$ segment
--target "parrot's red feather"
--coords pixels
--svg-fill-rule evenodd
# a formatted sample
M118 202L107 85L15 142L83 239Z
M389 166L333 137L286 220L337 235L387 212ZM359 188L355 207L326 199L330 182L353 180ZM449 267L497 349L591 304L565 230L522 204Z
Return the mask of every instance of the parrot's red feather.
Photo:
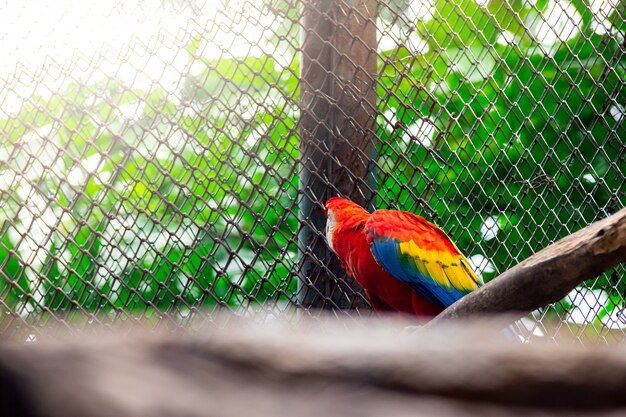
M439 251L447 251L456 254L460 252L442 230L422 217L407 212L392 210L377 210L376 215L371 218L368 225L370 229L375 230L381 235L400 241L408 241L412 240L418 245L426 250ZM368 241L371 243L373 236L368 236Z

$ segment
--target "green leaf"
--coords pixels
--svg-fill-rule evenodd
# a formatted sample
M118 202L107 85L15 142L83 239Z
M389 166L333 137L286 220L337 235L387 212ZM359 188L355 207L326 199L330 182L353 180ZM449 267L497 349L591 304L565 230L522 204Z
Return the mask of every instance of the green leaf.
M419 35L427 42L432 50L437 51L444 49L461 49L468 46L480 46L493 45L499 34L497 23L491 14L472 0L436 0L432 19L424 22L419 22L416 27Z

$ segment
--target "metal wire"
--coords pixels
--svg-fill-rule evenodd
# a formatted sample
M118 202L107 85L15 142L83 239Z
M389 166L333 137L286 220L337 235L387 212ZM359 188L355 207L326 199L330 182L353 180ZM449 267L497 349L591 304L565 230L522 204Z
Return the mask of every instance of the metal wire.
M322 307L353 315L369 315L364 296L325 253L312 249L325 239L314 220L298 213L298 202L304 193L300 118L309 80L301 78L301 60L322 61L322 56L303 57L302 38L311 32L301 19L303 4L294 0L209 2L191 1L93 3L64 0L67 4L49 10L23 2L1 12L4 21L21 22L9 27L0 44L9 46L0 73L0 191L0 305L3 312L2 332L21 326L31 331L53 323L140 321L157 324L167 318L176 326L188 326L197 313L221 308L245 315L260 311L270 315L301 307L306 292ZM348 149L351 158L308 173L324 183L329 191L312 202L319 210L327 196L342 190L339 177L372 206L409 210L427 216L450 234L486 281L552 242L623 207L626 203L624 110L626 106L623 3L566 1L520 2L461 0L408 1L378 2L376 19L351 2L307 1L323 17L340 23L343 15L375 25L377 43L355 36L344 49L329 45L337 53L366 46L376 59L377 72L368 79L378 103L358 101L359 86L344 87L342 94L354 97L359 108L377 116L371 126L365 126L334 97L317 88L310 100L328 100L334 116L373 140L373 151L355 146L321 116L312 130L326 129L326 142L314 145L318 153L335 158L338 149ZM535 312L523 322L529 335L540 337L566 333L583 340L612 340L624 336L625 269L621 266L586 283L560 302ZM327 278L323 288L307 279L298 260L299 252L313 260ZM304 228L313 230L312 246L302 247L297 238ZM323 73L323 83L340 82L346 74ZM341 55L358 71L357 58ZM349 167L369 167L367 177Z

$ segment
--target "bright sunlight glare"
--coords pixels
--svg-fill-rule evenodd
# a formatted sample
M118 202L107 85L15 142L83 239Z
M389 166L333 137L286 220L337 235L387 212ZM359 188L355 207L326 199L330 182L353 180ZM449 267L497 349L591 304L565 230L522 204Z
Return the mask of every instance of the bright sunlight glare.
M16 114L26 100L35 96L46 98L56 91L62 91L72 79L78 79L88 84L113 76L134 88L148 91L158 86L169 92L177 91L182 73L193 73L195 69L189 66L188 56L180 51L196 37L203 39L198 51L208 59L223 56L261 56L267 46L259 41L271 27L274 17L262 7L262 1L208 1L202 5L185 1L137 0L120 2L115 5L97 0L58 0L54 2L39 0L13 1L7 0L0 8L0 58L0 90L1 116ZM271 50L280 63L281 51ZM254 13L255 19L248 19Z

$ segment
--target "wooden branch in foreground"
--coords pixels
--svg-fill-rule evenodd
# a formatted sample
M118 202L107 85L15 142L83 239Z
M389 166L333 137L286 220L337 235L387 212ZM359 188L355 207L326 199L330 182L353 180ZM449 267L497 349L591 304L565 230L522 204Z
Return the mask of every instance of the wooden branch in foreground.
M3 344L0 348L0 408L3 417L73 417L216 416L229 417L398 416L570 416L623 415L626 411L626 347L620 345L584 347L576 344L516 343L481 325L441 326L422 332L404 333L396 320L364 321L336 321L332 323L274 323L270 325L250 322L204 328L195 337L150 334L135 332L132 337L110 334L88 340L62 339L53 343L39 341L31 346Z
M458 301L432 320L429 326L435 325L445 320L470 317L496 313L505 313L515 320L538 308L560 300L579 284L588 279L592 278L626 260L626 207L611 216L596 222L550 245L502 274L479 289Z

